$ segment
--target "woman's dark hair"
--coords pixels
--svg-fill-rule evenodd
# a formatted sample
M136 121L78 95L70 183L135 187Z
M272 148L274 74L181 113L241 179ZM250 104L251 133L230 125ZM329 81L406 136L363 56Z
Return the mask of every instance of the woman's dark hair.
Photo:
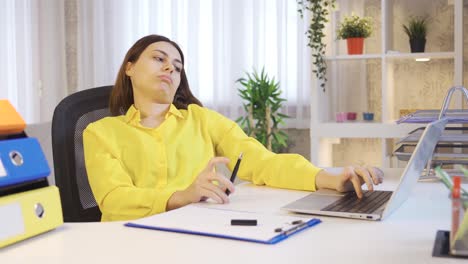
M138 40L128 51L123 61L117 76L117 78L109 99L109 106L111 114L115 116L125 114L130 107L134 102L133 87L129 76L126 75L126 67L128 62L136 62L144 50L153 43L162 41L170 43L177 49L181 56L182 64L184 64L184 55L178 44L163 36L157 35L148 35ZM180 84L174 97L173 104L179 109L187 109L189 104L196 104L202 106L201 102L194 96L190 90L184 68L182 67Z

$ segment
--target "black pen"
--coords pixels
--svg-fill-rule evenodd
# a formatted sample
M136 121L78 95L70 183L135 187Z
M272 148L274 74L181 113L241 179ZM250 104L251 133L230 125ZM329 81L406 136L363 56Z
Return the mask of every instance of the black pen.
M302 222L302 221L298 223L298 224L291 228L287 230L282 232L283 235L288 236L298 231L306 228L310 225L309 224L308 222ZM275 231L276 233L276 230Z
M240 163L242 159L243 155L243 153L240 153L240 154L234 168L231 176L230 179L231 182L234 183L237 173L238 169L239 169ZM225 195L229 195L230 193L229 189L226 189L225 193L227 194Z

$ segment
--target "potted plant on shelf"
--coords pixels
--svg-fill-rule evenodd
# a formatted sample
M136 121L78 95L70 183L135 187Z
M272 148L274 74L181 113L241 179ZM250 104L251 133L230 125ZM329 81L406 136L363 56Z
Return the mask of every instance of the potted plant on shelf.
M244 100L243 107L246 112L246 116L241 117L236 120L248 135L254 137L268 149L274 152L278 152L287 147L287 143L288 137L286 133L278 128L279 125L284 123L284 119L289 116L279 113L282 103L287 100L280 97L281 91L279 88L279 83L275 81L272 77L271 80L262 68L260 75L254 69L253 73L246 73L247 77L238 79L236 82L240 83L242 87L238 89L240 97Z
M427 29L427 18L423 17L414 17L409 20L408 25L403 25L403 28L406 34L408 35L409 39L411 52L424 52L425 50L426 39Z
M352 14L351 16L345 16L343 20L340 24L337 33L338 39L346 39L347 41L348 54L363 54L364 39L370 36L372 32L372 19L369 17L360 17L356 15Z

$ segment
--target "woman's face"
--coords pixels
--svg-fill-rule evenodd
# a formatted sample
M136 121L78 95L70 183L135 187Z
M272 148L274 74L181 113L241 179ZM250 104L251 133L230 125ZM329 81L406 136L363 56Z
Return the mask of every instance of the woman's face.
M183 66L179 52L173 45L167 42L156 42L149 45L141 54L136 62L128 62L126 66L126 73L130 78L132 83L135 102L145 98L157 103L164 104L168 104L172 103L176 92L181 80L181 73Z

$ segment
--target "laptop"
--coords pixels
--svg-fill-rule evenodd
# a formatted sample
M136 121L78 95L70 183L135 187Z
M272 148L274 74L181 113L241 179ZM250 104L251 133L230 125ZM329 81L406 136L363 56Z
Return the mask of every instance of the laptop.
M300 213L322 215L371 220L380 220L385 218L398 208L409 196L411 191L416 184L422 172L433 153L435 147L447 123L447 119L444 118L428 124L420 138L404 170L399 183L395 191L375 191L371 192L365 191L363 199L358 199L355 192L349 192L344 194L329 190L319 190L289 204L281 208L291 212Z

